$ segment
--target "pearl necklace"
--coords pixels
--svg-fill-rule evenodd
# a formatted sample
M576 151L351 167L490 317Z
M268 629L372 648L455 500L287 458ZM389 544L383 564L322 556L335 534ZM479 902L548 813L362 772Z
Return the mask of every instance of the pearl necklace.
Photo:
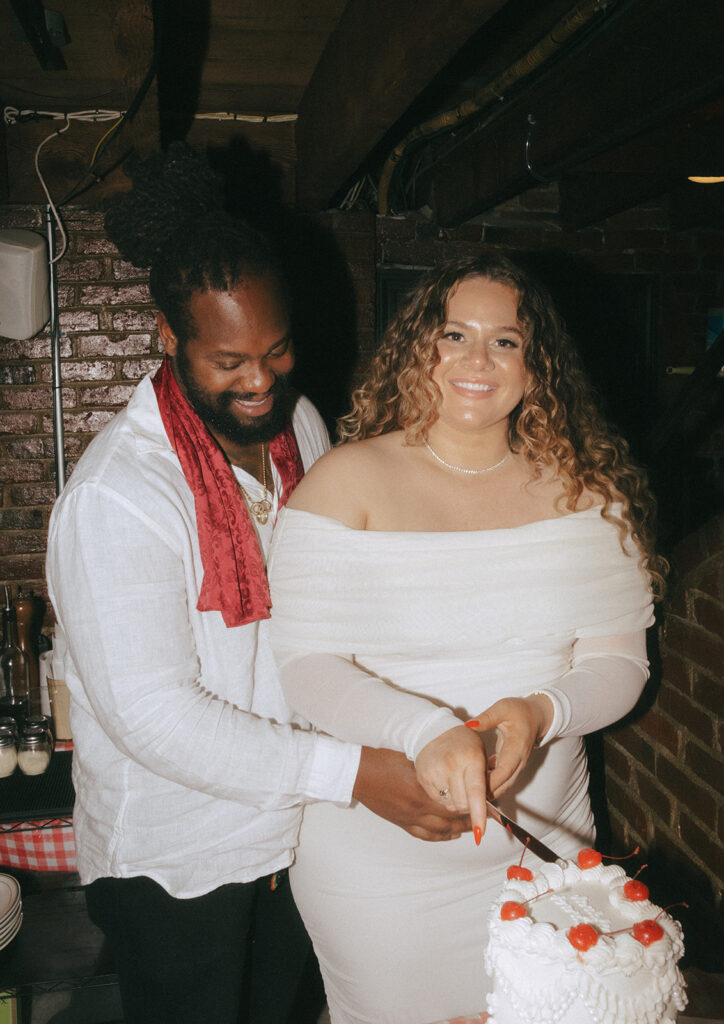
M248 506L250 512L261 525L267 524L269 514L272 508L272 504L267 497L266 456L265 444L261 442L261 472L264 495L263 499L259 501L253 501L240 482L237 481L240 490Z
M423 444L436 461L448 469L468 475L482 475L498 468L506 462L511 453L510 448L500 461L489 467L481 469L470 469L454 465L446 461L434 451L426 439L423 439Z

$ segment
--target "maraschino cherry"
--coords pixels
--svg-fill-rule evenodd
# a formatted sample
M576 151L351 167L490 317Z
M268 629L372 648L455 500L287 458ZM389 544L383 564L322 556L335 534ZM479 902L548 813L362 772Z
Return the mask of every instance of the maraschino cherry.
M602 855L594 849L590 848L585 848L578 852L577 859L578 864L581 869L588 869L599 865L602 860Z
M525 906L529 903L534 901L544 895L553 891L552 887L522 902L516 901L507 901L502 904L500 915L501 919L509 921L517 919L526 916Z
M649 887L643 882L631 879L624 884L624 894L626 898L632 901L644 901L648 899L649 895Z
M500 915L502 920L514 920L526 916L526 911L524 905L517 901L507 901L502 905Z
M625 883L623 889L625 897L632 901L644 901L648 899L649 895L649 887L644 883L637 880L638 874L648 866L645 864L639 869L633 877Z
M529 838L527 840L518 865L512 865L507 868L507 878L510 880L516 880L531 881L533 878L533 873L527 868L522 866L522 861L528 846Z
M570 928L567 934L568 939L573 946L580 951L585 951L589 949L598 942L599 934L593 926L587 923L582 923Z
M643 945L648 946L662 938L664 934L663 928L657 923L655 919L648 919L643 921L637 922L633 925L632 930L633 937Z
M577 861L580 868L584 870L598 866L602 861L604 855L592 848L584 848L577 854ZM605 855L607 859L616 860L622 860L637 854L639 850L638 846L630 854L619 857L609 855Z
M683 906L688 908L688 904L683 902L673 904L661 909L654 919L648 919L637 922L633 925L631 930L634 938L646 947L659 940L664 936L664 930L658 923L658 918L670 908L676 906Z

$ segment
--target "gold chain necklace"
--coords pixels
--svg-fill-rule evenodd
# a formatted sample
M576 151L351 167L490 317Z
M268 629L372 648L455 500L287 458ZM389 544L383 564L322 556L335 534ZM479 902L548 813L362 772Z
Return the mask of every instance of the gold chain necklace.
M244 488L241 483L237 481L240 490L246 502L250 512L261 525L265 525L268 520L269 514L272 508L272 503L267 497L266 454L265 444L261 442L261 468L262 484L264 492L264 497L258 501L254 501Z

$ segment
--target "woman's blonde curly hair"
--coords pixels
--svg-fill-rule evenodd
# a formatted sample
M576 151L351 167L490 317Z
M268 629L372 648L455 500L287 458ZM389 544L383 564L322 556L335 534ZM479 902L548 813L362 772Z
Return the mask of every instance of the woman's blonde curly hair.
M523 355L527 378L522 400L509 417L509 440L511 448L525 457L539 478L544 469L556 472L564 487L566 508L573 512L585 488L602 496L602 516L617 525L623 543L629 532L641 551L642 564L650 575L654 594L662 596L667 563L655 551L656 505L643 470L632 459L627 442L613 431L602 415L575 348L547 290L527 272L502 255L492 254L447 261L428 271L386 331L362 384L352 395L352 411L338 421L340 441L360 440L403 429L408 444L420 445L437 417L441 395L431 376L439 360L437 345L445 326L449 299L460 282L475 275L509 286L518 296L518 318L526 337ZM621 517L612 511L611 505L621 502Z

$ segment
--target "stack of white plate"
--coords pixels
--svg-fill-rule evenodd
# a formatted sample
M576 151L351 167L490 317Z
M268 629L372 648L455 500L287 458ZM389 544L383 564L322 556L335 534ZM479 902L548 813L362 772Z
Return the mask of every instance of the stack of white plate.
M8 945L17 934L22 924L22 907L20 886L14 877L4 874L0 874L0 950Z

